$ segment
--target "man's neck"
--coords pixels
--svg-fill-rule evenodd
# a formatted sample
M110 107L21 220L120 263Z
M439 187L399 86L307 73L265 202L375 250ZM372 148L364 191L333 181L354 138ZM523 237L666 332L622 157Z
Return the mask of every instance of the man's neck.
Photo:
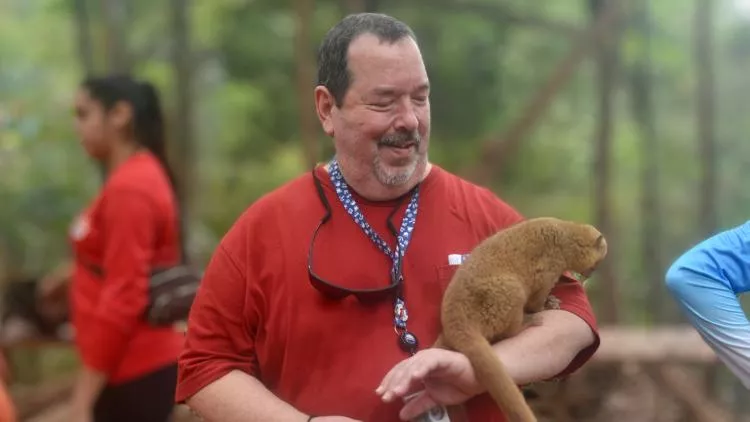
M350 188L358 195L370 201L388 201L393 200L402 196L414 188L417 184L422 182L429 174L432 168L432 164L428 161L421 174L416 174L406 183L396 186L388 186L384 185L373 178L368 178L361 180L352 179L347 177L343 169L340 170ZM330 170L327 163L325 166L326 171Z

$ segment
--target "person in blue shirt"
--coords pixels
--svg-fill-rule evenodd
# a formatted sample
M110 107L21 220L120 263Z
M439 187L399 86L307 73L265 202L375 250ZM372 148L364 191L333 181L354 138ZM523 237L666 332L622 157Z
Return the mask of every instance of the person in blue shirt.
M674 261L666 273L665 279L669 292L677 301L688 320L731 372L737 376L745 387L750 389L750 325L737 296L750 290L750 220L743 224L718 233L702 241L686 251Z

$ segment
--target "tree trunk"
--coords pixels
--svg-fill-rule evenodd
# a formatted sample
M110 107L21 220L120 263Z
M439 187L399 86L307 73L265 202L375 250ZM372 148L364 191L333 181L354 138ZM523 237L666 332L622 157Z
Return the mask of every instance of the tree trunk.
M365 11L366 5L364 0L344 0L344 5L345 14L352 14L359 13Z
M648 310L654 322L665 322L667 304L664 284L661 281L663 277L661 254L661 224L658 181L659 171L659 147L656 133L655 112L652 95L653 91L651 53L651 24L648 0L639 0L635 5L632 21L632 25L637 38L639 47L637 57L630 73L632 114L636 122L641 140L641 218L642 222L641 239L641 257L642 273L648 287Z
M175 82L176 105L174 111L173 124L172 149L176 172L180 213L180 226L182 237L183 255L187 261L187 246L189 240L189 227L191 188L195 180L195 151L192 123L193 119L192 94L192 65L190 45L190 27L189 20L190 0L172 0L171 4L172 14L172 30L173 46L172 51Z
M72 4L74 13L77 39L78 51L80 63L82 70L85 75L91 75L94 71L94 56L90 32L90 18L85 0L72 0Z
M595 137L595 156L593 164L595 211L595 223L607 238L610 246L609 254L598 270L603 286L600 316L603 323L615 323L619 318L619 303L621 299L619 291L615 264L618 256L617 237L611 210L611 175L613 119L613 101L618 63L618 48L619 30L615 27L596 40L596 80L598 101ZM608 7L616 7L617 0L589 0L590 11L594 20Z
M379 11L380 7L380 0L363 0L364 6L364 11L374 13Z
M127 13L126 4L119 0L102 0L102 8L105 26L105 48L107 60L107 70L111 73L121 73L130 72L132 65L129 52L126 33L127 21Z
M314 110L311 101L314 84L314 69L312 49L309 41L312 37L311 33L313 16L314 0L294 0L296 22L295 47L297 78L297 88L299 131L305 153L305 166L311 169L317 164L320 155L318 143Z
M697 75L697 101L696 116L698 139L702 172L700 193L698 200L700 237L707 237L715 231L718 223L716 210L717 186L714 129L715 89L714 85L713 52L713 17L714 13L712 0L697 0L694 17L694 57Z
M716 169L714 129L714 116L715 98L713 60L713 23L714 5L712 0L697 0L694 10L694 56L694 63L697 75L696 94L696 118L701 172L700 193L697 197L699 214L698 216L699 238L705 238L711 235L717 228L716 202L717 180ZM715 392L719 381L718 367L714 366L707 370L705 376L705 389L710 392Z

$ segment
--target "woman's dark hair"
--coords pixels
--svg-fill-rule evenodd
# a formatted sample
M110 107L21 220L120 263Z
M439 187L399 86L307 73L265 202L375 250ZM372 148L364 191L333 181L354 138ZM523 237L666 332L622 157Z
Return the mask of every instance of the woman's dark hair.
M177 193L177 183L173 172L167 160L164 118L158 94L154 86L150 82L137 80L127 75L108 75L110 76L90 77L82 82L81 86L86 89L91 97L100 103L107 112L120 102L126 102L131 106L133 115L132 127L135 140L157 157L169 177L173 190Z
M86 78L80 85L87 91L90 97L100 103L107 112L120 102L126 102L131 106L133 115L132 128L135 141L142 146L148 149L159 161L168 177L175 195L179 199L179 191L174 173L167 160L165 127L163 114L158 93L154 86L146 81L139 81L128 75L109 75ZM184 245L182 243L183 259L186 259ZM182 231L182 222L180 222L180 231Z

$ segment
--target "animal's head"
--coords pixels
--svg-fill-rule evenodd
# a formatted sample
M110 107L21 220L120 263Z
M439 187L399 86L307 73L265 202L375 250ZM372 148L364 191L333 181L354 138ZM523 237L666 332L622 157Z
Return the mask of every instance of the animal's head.
M568 266L570 270L578 273L586 278L590 277L597 267L606 257L608 250L607 242L603 234L592 225L576 223L570 222L567 226L563 235L564 240L562 243L563 250L568 262Z

